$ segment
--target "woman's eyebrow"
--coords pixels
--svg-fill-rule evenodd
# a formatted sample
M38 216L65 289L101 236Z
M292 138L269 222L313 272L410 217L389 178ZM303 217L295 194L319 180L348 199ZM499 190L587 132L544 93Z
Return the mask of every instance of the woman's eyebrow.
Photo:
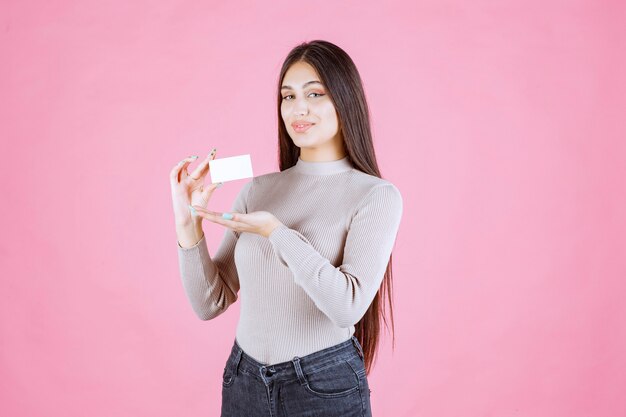
M311 80L313 81L309 81L303 84L303 88L304 88L309 85L315 83L322 84L321 82L316 80ZM281 88L281 90L286 89L293 89L292 87L287 85L283 85Z

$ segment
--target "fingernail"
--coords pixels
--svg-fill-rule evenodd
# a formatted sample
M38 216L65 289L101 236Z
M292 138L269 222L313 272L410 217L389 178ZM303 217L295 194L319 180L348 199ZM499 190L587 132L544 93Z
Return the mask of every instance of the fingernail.
M218 183L218 184L216 188L218 188L222 186L223 184L223 182L222 182Z
M194 156L190 156L190 158L196 159L199 157L196 155L192 155Z
M196 216L197 214L197 213L194 207L190 205L188 205L189 208L192 215L192 216Z
M227 213L223 213L222 216L225 219L230 220L234 217L231 214Z

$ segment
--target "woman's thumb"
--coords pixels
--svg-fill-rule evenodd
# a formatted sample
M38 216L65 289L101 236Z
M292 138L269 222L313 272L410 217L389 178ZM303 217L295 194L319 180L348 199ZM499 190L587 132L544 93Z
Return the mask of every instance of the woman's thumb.
M204 201L208 201L208 200L212 194L215 189L220 187L224 184L220 182L220 183L211 184L203 190L202 195Z

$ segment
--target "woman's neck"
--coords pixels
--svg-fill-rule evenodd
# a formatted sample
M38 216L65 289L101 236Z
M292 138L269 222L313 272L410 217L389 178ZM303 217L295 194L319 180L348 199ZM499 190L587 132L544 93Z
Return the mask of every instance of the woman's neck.
M294 171L305 174L314 175L326 175L339 173L348 171L354 168L347 155L340 159L328 161L307 161L303 160L299 157L297 162L294 166Z

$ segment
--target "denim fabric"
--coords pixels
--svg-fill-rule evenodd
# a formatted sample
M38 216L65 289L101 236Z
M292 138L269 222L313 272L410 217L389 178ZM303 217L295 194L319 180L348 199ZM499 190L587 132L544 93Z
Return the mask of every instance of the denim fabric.
M371 417L370 392L364 365L362 348L356 337L352 336L349 340L302 357L294 357L293 360L271 365L265 365L256 361L244 352L235 340L234 344L224 369L223 377L221 417L297 417L312 416Z

